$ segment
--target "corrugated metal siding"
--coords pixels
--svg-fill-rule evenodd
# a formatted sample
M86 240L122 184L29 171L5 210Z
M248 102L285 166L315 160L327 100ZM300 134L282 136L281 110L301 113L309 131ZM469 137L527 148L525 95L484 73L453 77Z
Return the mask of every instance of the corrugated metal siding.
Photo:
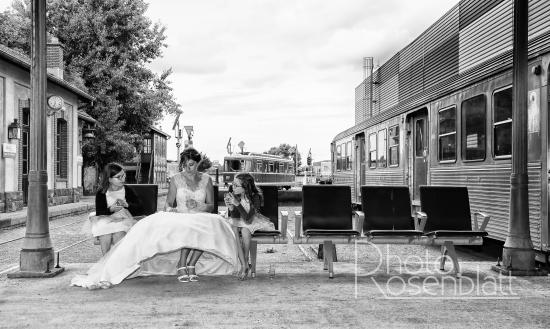
M404 178L404 173L403 169L397 168L388 168L386 169L367 170L365 174L365 185L381 185L386 186L405 185Z
M513 27L512 0L505 0L480 17L475 21L460 30L459 71L461 73L475 66L512 48Z
M430 168L430 185L444 185L467 186L469 191L471 211L483 211L492 217L487 228L490 237L505 241L508 230L510 195L510 184L511 164L501 165L466 166L447 168ZM541 178L541 163L528 165L529 183L529 210L531 238L536 249L541 249Z
M372 115L374 116L380 113L380 108L380 70L378 70L373 73L373 86L372 91L373 89L372 108Z
M434 49L425 56L424 69L424 88L426 89L454 75L458 75L459 38L458 33L453 35L447 40Z
M355 88L355 124L362 122L367 118L366 113L365 91L365 81Z
M459 30L459 7L460 6L456 5L437 21L425 32L425 36L426 40L424 50L424 55L430 52L436 48L441 44L446 41L449 37L453 35L458 34Z
M384 111L390 108L398 103L399 89L399 83L398 76L394 75L393 77L382 84L380 88L381 92L380 99L380 111Z
M548 0L529 0L529 39L533 38L541 34L550 30L550 5Z
M460 25L460 30L465 28L480 17L501 3L504 0L463 0L459 2L460 12L460 19L459 17Z
M399 101L402 101L421 92L423 89L423 59L421 58L417 62L409 66L405 71L401 71L399 75Z
M400 72L407 70L411 65L415 64L419 61L421 62L423 54L424 40L422 35L414 41L403 49L400 53L399 58L399 68Z
M399 61L400 55L398 52L397 54L383 64L378 71L380 71L380 83L383 84L390 80L399 73Z

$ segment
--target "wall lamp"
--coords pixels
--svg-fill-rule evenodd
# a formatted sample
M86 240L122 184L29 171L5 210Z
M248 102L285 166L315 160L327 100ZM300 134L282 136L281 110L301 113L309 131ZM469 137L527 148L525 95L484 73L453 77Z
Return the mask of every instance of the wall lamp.
M14 122L8 125L8 139L14 139L19 140L21 137L21 127L19 123L18 124L18 119L14 119Z

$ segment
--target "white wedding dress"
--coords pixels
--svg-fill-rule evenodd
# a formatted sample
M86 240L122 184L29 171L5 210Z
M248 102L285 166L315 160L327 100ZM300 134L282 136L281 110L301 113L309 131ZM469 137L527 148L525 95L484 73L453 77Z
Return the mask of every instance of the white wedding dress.
M240 270L240 265L235 235L231 226L224 218L216 214L194 212L187 207L204 204L206 199L206 185L209 179L207 174L202 174L197 190L191 190L186 183L183 175L178 174L173 177L177 188L176 198L177 206L177 212L158 212L139 221L128 231L127 235L96 263L91 267L86 275L77 275L71 280L71 285L85 287L91 289L100 288L106 288L119 283L125 279L139 276L158 275L175 275L181 248L198 249L204 251L196 266L196 274L201 275L228 275L235 274Z

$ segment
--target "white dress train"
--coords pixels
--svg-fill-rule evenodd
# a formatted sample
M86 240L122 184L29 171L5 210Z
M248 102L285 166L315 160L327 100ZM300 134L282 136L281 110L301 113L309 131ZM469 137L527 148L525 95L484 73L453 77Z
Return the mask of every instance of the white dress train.
M240 268L235 234L230 224L221 216L208 213L192 213L196 205L204 204L206 196L205 187L208 181L208 175L203 173L197 190L189 189L182 175L178 174L173 177L177 188L176 199L178 212L158 212L143 219L131 228L127 235L95 264L91 267L86 275L77 275L71 280L71 285L85 287L91 289L102 287L103 288L118 284L127 278L152 275L177 275L177 266L182 248L198 249L204 251L196 265L196 273L200 275L227 275L236 274ZM192 206L191 210L188 205Z

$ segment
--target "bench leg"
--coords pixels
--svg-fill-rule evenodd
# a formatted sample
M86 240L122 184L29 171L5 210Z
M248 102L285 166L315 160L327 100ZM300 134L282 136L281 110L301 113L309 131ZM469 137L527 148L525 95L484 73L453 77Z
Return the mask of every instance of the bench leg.
M461 273L460 272L460 268L458 260L458 257L453 243L451 242L445 242L445 246L448 251L449 255L450 256L454 266L454 270L453 271L457 277L460 277Z
M445 262L446 260L447 250L445 245L442 245L441 248L440 268L440 271L444 271Z
M257 250L257 241L252 240L250 246L250 251L251 271L251 277L254 278L255 278L256 274L256 270Z
M325 265L329 272L329 278L332 279L334 275L333 268L333 258L332 260L333 254L333 248L334 246L330 240L326 240L328 241L324 241L323 245L324 253Z

